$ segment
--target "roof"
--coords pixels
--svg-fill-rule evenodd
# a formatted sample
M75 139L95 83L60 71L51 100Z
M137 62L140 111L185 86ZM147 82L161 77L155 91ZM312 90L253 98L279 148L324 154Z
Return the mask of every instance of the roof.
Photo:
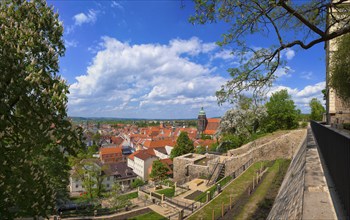
M106 168L104 171L105 174L109 176L115 175L118 179L131 178L129 177L134 177L138 176L132 171L132 169L127 166L127 163L123 162L119 162L115 163L112 163L106 164Z
M163 140L146 140L143 145L145 146L143 147L151 148L155 148L169 146L174 146L176 144L174 140L170 139L167 139Z
M156 157L154 152L153 149L148 149L144 150L139 150L128 156L129 159L134 160L134 157L136 157L142 160L147 160L147 159L152 157Z
M205 140L201 139L199 140L198 140L194 142L194 146L200 146L204 147L209 146L214 143L216 143L216 140L208 139Z
M206 120L208 121L208 122L206 127L203 133L209 135L214 135L218 129L220 124L220 119L218 118L210 118Z
M204 110L202 106L200 112L199 110L199 115L206 115L205 111Z
M153 149L163 154L167 155L167 151L166 151L165 147L160 147Z
M111 148L100 148L100 154L102 155L109 154L122 153L122 148L118 147L115 147Z
M112 144L113 142L115 145L119 145L124 141L122 137L118 136L117 137L113 136L115 137L111 137Z

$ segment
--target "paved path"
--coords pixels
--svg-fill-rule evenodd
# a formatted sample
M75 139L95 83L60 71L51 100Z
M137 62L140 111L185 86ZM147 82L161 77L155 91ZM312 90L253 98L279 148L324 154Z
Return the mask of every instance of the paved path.
M319 153L317 147L313 134L310 128L308 128L307 144L306 151L305 178L304 183L303 210L302 219L337 219L337 217L332 200L330 194L329 189L322 166Z

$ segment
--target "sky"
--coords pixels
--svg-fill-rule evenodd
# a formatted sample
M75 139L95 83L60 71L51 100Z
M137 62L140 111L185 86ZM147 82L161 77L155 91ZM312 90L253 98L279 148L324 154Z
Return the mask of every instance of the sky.
M221 117L232 105L226 104L218 106L215 93L230 77L227 71L228 68L237 66L237 57L233 56L229 46L221 48L216 43L228 29L230 25L223 23L217 23L202 25L192 25L188 20L190 16L194 14L194 5L189 1L124 1L70 1L58 0L48 2L59 15L64 27L64 38L66 49L65 56L60 58L60 75L70 84L70 93L68 97L68 116L164 119L173 119L196 118L201 107L206 111L207 117ZM278 78L273 85L269 94L282 89L287 89L297 107L304 113L310 113L308 102L315 97L322 101L321 90L325 88L325 55L324 44L320 44L306 51L298 48L293 48L283 53L282 58L287 61L287 72L284 68L277 71ZM271 44L271 37L264 39L259 36L253 36L247 39L247 44L253 47L265 47Z

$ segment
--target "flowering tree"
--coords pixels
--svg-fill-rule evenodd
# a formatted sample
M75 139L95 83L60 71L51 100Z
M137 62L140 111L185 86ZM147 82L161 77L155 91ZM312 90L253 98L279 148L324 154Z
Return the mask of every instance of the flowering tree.
M221 120L219 129L219 133L223 134L224 133L235 134L241 137L249 137L258 130L261 120L267 115L265 107L260 105L256 105L253 101L253 99L241 95L239 99L237 107L229 110L225 113Z
M58 74L59 68L59 56L63 56L65 49L62 38L63 28L57 14L42 0L18 0L14 1L8 0L1 0L0 5L0 159L1 163L0 176L0 219L11 219L23 216L48 216L53 210L58 200L67 194L69 170L67 155L75 154L82 147L81 132L68 121L66 110L68 87Z

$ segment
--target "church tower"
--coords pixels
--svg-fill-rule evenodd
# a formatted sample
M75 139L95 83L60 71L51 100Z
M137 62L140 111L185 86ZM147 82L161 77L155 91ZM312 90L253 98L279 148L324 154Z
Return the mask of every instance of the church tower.
M202 134L203 134L203 133L206 128L208 122L206 116L206 114L203 108L203 106L200 111L199 110L197 125L197 129L198 133L197 131L198 136Z

